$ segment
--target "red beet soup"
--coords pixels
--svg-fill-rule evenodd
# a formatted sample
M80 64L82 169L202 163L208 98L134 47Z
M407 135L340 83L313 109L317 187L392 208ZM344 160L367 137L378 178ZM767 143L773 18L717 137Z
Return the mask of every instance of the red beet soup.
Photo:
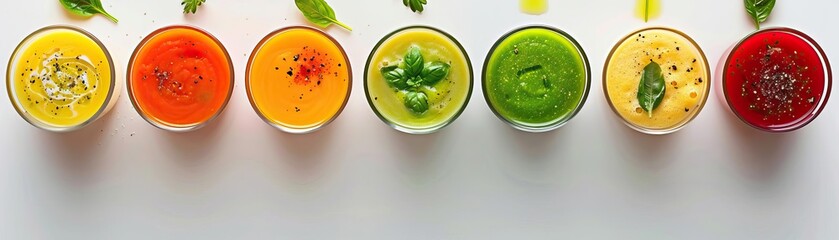
M774 28L759 31L748 36L732 49L726 60L722 81L725 97L733 112L742 120L753 127L770 132L781 132L799 129L815 119L824 107L829 96L832 79L828 59L817 43L808 36L796 30L785 28Z

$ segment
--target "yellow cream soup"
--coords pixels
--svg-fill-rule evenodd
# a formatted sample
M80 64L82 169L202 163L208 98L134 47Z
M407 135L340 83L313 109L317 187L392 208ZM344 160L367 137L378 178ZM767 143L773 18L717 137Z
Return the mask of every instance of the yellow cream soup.
M692 41L677 33L660 29L653 29L640 32L624 40L614 51L608 63L605 81L607 93L615 110L629 123L644 128L658 130L674 128L682 125L696 114L701 107L707 94L709 75L706 62L701 51ZM666 85L665 95L660 105L652 111L652 118L641 107L637 98L638 89L643 69L650 61L654 61L661 66Z
M92 39L81 33L67 29L57 29L46 31L33 36L22 45L13 59L9 80L14 92L13 100L20 110L31 119L53 127L70 127L84 124L93 118L107 100L111 87L112 68L104 49Z
M441 33L428 29L410 29L395 34L381 44L372 57L367 74L367 88L371 102L383 117L401 126L417 129L429 128L445 124L459 113L466 101L471 85L471 73L466 57L457 44ZM428 95L429 110L421 114L415 114L405 106L404 99L407 92L397 90L388 85L379 69L392 64L399 64L410 48L415 46L419 48L424 58L425 62L440 61L450 64L451 68L448 76L432 87L425 86L423 90Z

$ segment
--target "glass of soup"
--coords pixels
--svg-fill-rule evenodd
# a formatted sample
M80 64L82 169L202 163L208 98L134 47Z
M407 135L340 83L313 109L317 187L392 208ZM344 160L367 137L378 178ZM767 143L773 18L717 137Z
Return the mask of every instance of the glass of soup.
M283 131L291 133L307 133L319 129L334 120L344 108L351 93L352 79L351 65L341 45L332 37L316 29L300 26L284 28L270 33L257 45L250 57L245 80L247 93L251 104L259 116L267 123Z
M27 36L15 49L10 59L7 70L6 85L9 97L14 107L23 119L38 128L56 132L67 132L83 128L106 114L116 104L122 85L115 81L114 63L108 50L95 36L80 28L68 26L50 26L38 30Z
M228 53L220 41L206 31L190 26L169 26L157 30L148 35L136 48L129 63L127 77L128 93L134 107L143 118L154 126L166 130L178 132L194 130L204 126L219 116L229 101L234 83L233 67Z
M815 40L800 31L789 28L766 28L750 34L737 43L724 54L718 66L717 73L722 81L718 86L724 100L736 116L745 123L757 129L769 132L788 132L802 128L814 120L824 108L830 94L832 83L832 74L827 56Z
M568 34L555 28L544 26L528 26L513 30L500 38L490 50L484 63L482 84L484 96L490 108L498 118L517 129L530 132L543 132L556 129L564 125L580 111L588 95L591 79L589 63L581 46Z
M680 130L695 118L704 107L710 90L710 70L704 53L696 42L684 33L673 29L656 27L638 30L621 39L611 51L606 61L603 76L603 87L607 101L614 112L629 127L643 133L655 135L669 134ZM642 83L642 78L648 65L656 65L663 80L663 94L658 105L650 111L645 110L641 105L639 94Z
M383 122L399 131L412 134L425 134L437 131L451 124L464 110L470 98L473 82L472 66L466 51L456 39L442 30L425 26L411 26L394 31L382 38L371 52L365 67L364 82L366 96L369 104L375 113Z

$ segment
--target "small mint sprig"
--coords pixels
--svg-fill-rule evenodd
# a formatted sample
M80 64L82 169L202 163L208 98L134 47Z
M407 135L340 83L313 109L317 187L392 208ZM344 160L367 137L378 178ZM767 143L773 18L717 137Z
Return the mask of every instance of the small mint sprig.
M183 13L188 13L195 14L200 6L201 6L207 1L205 0L183 0L181 4L184 8Z
M403 4L407 7L409 7L412 11L413 12L420 12L420 13L424 11L424 5L428 4L427 3L427 0L403 0Z
M404 57L401 64L393 65L384 67L380 70L384 78L390 86L399 90L407 91L404 104L408 109L417 114L423 114L429 109L428 96L422 89L425 86L431 87L447 77L450 71L450 65L440 61L425 62L419 47L411 46Z

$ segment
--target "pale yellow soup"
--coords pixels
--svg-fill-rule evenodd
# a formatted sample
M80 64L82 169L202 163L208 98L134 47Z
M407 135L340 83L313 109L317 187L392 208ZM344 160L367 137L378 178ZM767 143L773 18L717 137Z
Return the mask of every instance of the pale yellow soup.
M708 93L709 75L707 63L700 49L689 39L678 33L663 29L649 29L637 33L623 40L613 51L607 63L604 80L608 98L614 110L627 122L638 127L653 130L665 130L680 127L693 118L700 110ZM653 60L661 66L666 85L665 95L660 105L652 111L652 117L642 109L637 98L640 80L644 67Z
M13 101L25 117L51 127L58 128L72 127L88 123L100 112L104 111L111 92L112 84L112 64L103 47L87 35L72 29L57 28L38 33L27 39L12 58L10 71L9 86L14 93Z
M471 89L471 75L469 63L461 49L458 45L445 35L434 30L423 28L412 28L396 33L384 41L373 53L367 73L367 88L370 100L381 116L394 123L401 126L414 129L425 129L446 124L458 114L466 103ZM390 87L380 72L380 68L394 64L399 64L405 54L412 46L419 47L426 62L439 61L451 64L449 75L443 80L432 87L424 87L423 91L427 93L429 105L429 110L422 114L415 114L405 106L404 99L407 92Z

